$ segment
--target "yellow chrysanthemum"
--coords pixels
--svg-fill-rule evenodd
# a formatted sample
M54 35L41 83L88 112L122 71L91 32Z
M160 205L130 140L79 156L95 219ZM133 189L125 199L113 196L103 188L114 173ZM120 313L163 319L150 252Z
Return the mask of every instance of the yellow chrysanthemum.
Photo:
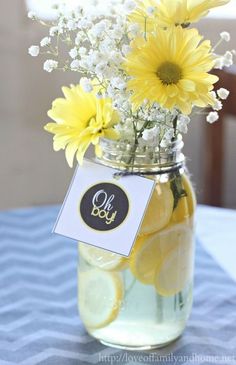
M180 26L178 27L172 27L165 30L161 28L157 30L154 34L149 34L146 42L142 37L133 42L131 51L128 55L123 67L131 78L128 83L128 89L133 92L131 100L136 110L146 98L151 102L157 102L163 107L170 110L175 107L185 114L190 114L193 106L204 107L215 104L210 92L213 88L213 84L219 79L217 77L208 73L213 67L215 62L211 52L210 40L201 42L202 38L196 29L184 29Z
M57 151L64 148L68 165L72 167L75 154L78 161L81 165L85 153L91 143L97 147L100 137L105 137L111 139L116 139L120 137L113 127L118 121L118 114L113 110L111 100L108 98L97 99L95 92L88 93L84 92L80 85L76 85L78 86L64 87L62 89L65 98L56 99L53 103L52 108L47 115L57 123L50 123L45 126L45 130L54 134L54 150Z
M188 25L195 22L199 21L202 17L206 16L211 9L220 6L227 4L231 0L159 0L136 0L137 4L136 8L129 17L129 20L134 23L138 23L141 29L147 32L154 31L156 26L167 27L174 25ZM152 9L153 13L148 15L148 9Z
M158 7L158 25L165 27L173 25L188 25L195 22L198 22L201 18L206 16L209 12L213 8L227 4L231 0L174 0L176 1L170 0L160 0Z

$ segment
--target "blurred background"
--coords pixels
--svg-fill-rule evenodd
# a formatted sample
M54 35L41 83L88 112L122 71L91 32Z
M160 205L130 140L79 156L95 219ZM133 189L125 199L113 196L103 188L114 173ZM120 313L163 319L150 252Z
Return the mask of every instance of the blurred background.
M28 11L32 10L44 18L50 18L51 14L50 7L53 1L49 0L11 0L0 2L0 48L1 52L0 63L1 80L0 85L0 114L1 118L0 145L0 210L28 206L61 203L64 197L73 173L66 163L63 152L53 152L52 145L52 136L43 131L43 125L48 122L47 111L51 106L51 102L57 97L61 95L61 86L79 82L79 75L75 73L61 73L57 71L50 74L43 71L42 67L43 61L42 57L33 58L28 55L28 47L39 42L46 33L45 29L27 18ZM235 181L236 169L236 122L231 110L229 115L223 115L224 124L220 127L214 124L210 132L204 117L192 118L189 134L185 138L185 146L184 151L188 159L188 166L193 176L199 201L201 203L220 205L231 208L236 208L236 185ZM230 4L213 12L199 24L200 31L214 43L218 41L220 31L227 31L231 33L231 42L222 44L221 51L236 48L236 1L232 0ZM219 181L222 189L222 196L220 200L209 199L210 192ZM223 184L214 172L217 168L217 164L221 164L219 158L224 155L222 171ZM214 163L209 165L209 156L212 146L218 150ZM234 105L234 94L232 93L230 104ZM79 3L85 0L69 0L73 3ZM232 89L236 85L232 77ZM107 7L109 0L103 0ZM211 176L209 180L209 170Z

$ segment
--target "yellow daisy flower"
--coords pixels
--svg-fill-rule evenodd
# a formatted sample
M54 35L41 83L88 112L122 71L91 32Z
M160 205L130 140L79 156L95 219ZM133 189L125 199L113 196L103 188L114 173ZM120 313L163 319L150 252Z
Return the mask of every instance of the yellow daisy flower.
M158 7L158 25L165 27L173 25L184 25L186 26L192 23L198 22L201 18L206 16L209 12L213 8L227 4L231 0L174 0L176 1L170 0L160 0Z
M84 92L81 86L77 85L77 86L65 87L61 88L65 97L57 99L53 102L52 109L48 111L48 116L57 123L49 123L44 127L46 131L54 134L54 150L58 151L61 149L65 149L66 158L70 167L72 167L75 154L79 163L82 164L85 153L91 143L96 146L96 153L99 153L98 144L99 138L103 137L111 139L119 139L119 134L113 127L118 121L118 114L113 110L111 100L107 98L98 99L95 92L88 93Z
M186 26L192 23L199 21L202 17L206 16L211 9L220 6L227 4L231 0L159 0L161 1L153 0L137 0L137 5L136 9L132 12L128 19L132 22L139 24L141 29L145 32L150 32L155 30L156 26L167 27L174 25L181 25ZM152 9L150 8L154 9L152 14L148 14L148 9Z
M140 38L133 42L131 51L127 56L126 60L123 66L127 73L131 78L128 83L128 89L133 92L131 100L136 110L146 98L151 102L157 102L163 107L170 110L175 107L185 114L190 114L193 106L204 107L215 104L210 92L213 88L213 84L217 82L218 78L208 73L213 67L215 62L211 52L211 48L210 41L205 41L201 43L202 38L196 29L184 29L180 26L166 29L159 28L154 34L149 34L147 41Z

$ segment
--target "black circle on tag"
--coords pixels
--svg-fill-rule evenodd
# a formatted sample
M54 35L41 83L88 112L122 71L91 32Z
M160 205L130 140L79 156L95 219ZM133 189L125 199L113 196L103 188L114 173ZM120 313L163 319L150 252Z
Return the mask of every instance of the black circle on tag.
M129 201L127 196L125 192L118 186L114 184L110 183L100 183L93 186L86 191L81 200L79 208L81 217L86 224L91 228L100 231L108 231L116 228L121 225L126 218L128 214L129 208Z

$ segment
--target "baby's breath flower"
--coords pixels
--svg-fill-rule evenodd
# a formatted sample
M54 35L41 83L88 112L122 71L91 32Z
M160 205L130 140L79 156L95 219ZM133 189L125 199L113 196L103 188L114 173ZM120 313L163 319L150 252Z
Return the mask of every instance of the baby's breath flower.
M77 27L77 22L76 24L75 20L70 19L67 23L67 29L71 31L75 30Z
M137 6L137 3L134 1L130 0L126 0L124 5L124 9L127 13L131 13Z
M129 25L128 30L131 36L135 37L139 32L140 30L139 24L135 23L133 23Z
M43 65L44 70L50 73L51 72L57 68L58 66L58 62L54 60L48 59L50 60L46 60L44 63L44 67Z
M151 6L150 5L147 9L147 13L150 17L151 16L153 15L155 11L155 7Z
M149 129L145 129L142 135L142 138L146 141L153 141L151 140L156 139L159 133L159 129L156 125L155 127Z
M126 83L121 78L117 77L113 78L111 80L111 85L115 88L116 88L120 90L124 90L126 87Z
M43 47L48 46L51 42L51 38L49 37L45 37L41 40L40 44L42 48Z
M59 29L58 26L52 26L49 31L49 35L52 37L53 37L59 33Z
M220 35L221 39L227 42L229 42L231 38L230 35L231 34L225 31L223 32L221 32Z
M230 93L227 89L223 88L219 88L221 89L217 90L217 95L218 95L220 99L225 100L227 99Z
M75 47L69 51L69 54L72 59L74 59L78 56L78 52L77 47Z
M222 57L218 57L217 59L216 57L215 64L214 68L217 69L223 69L224 65L224 58Z
M83 77L80 80L80 84L84 91L88 93L90 93L93 89L93 87L91 83L91 80L87 79L89 78Z
M78 25L77 23L78 28L85 30L87 30L91 28L93 24L87 19L86 18L82 18L78 23Z
M184 115L180 115L178 118L177 123L177 128L180 133L182 133L186 134L188 131L188 124L190 123L190 119L189 117Z
M100 37L105 32L106 28L106 22L104 21L100 21L99 23L95 24L93 28L90 30L91 34L95 36L96 37Z
M34 45L30 47L29 46L28 53L33 57L37 57L39 54L39 50L40 52L39 46Z
M75 39L75 43L77 46L81 45L81 44L85 39L85 35L83 33L79 32L78 32Z
M216 112L210 112L207 116L206 121L207 119L207 122L211 124L215 122L219 119L219 114Z
M125 55L127 55L129 52L130 54L131 48L129 45L123 45L122 48L122 53Z
M28 18L34 20L36 17L36 13L32 11L29 11L27 15L28 15Z
M214 110L216 111L220 111L223 107L223 105L221 101L217 99L216 98L215 103L213 107Z
M87 49L84 47L80 47L78 51L78 54L81 56L83 56L87 54Z
M233 55L231 51L228 51L224 54L223 59L223 65L226 67L231 67L229 66L233 65Z
M80 67L80 61L78 60L73 60L70 65L70 69L73 71L78 71L78 70Z

